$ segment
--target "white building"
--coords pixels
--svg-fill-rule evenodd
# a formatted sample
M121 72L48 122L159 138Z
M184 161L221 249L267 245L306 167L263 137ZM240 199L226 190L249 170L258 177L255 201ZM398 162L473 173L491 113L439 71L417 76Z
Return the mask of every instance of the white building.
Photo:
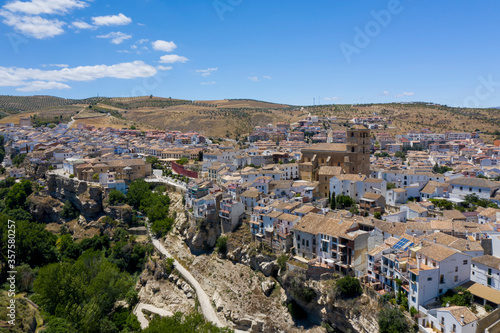
M472 258L471 276L470 277L471 281L473 281L497 290L500 290L500 258L494 256L488 255Z
M447 307L428 310L422 309L422 312L427 315L418 320L420 327L426 331L432 333L436 332L436 330L441 332L460 333L476 333L478 319L475 314L471 312L471 310L466 307L460 306L453 306L451 307Z
M458 178L454 179L448 181L449 187L449 193L450 198L463 199L468 195L475 194L480 198L489 200L495 191L500 188L500 183L481 178L463 177Z
M409 274L410 289L408 293L409 307L414 306L416 309L429 303L436 301L438 297L446 292L447 290L452 289L470 280L471 257L453 249L437 244L425 246L416 251L416 265L410 265Z

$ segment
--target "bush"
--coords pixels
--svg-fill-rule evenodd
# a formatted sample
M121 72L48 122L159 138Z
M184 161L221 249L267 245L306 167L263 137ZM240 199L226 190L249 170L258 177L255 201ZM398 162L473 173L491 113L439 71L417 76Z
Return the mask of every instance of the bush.
M376 219L380 219L378 220L382 219L382 214L379 212L375 212L374 214L374 218Z
M66 201L61 211L61 215L63 218L72 219L77 217L78 215L78 211L69 200L66 200Z
M410 313L412 317L414 317L418 314L418 310L414 307L412 306L410 309Z
M379 331L381 333L391 333L408 332L410 331L410 327L407 321L405 316L399 309L388 306L383 308L380 312L378 317Z
M167 275L170 275L174 268L174 261L176 261L172 258L167 258L165 261L165 268Z
M361 285L358 279L353 277L347 276L345 276L337 281L336 284L337 291L339 292L341 296L349 298L356 297L362 294L363 292Z
M493 311L493 307L491 305L487 304L484 306L484 309L488 312L489 312Z
M288 260L288 256L285 254L281 254L277 259L277 264L278 266L281 271L282 272L286 271L286 263Z
M109 197L109 203L112 205L122 204L126 202L126 196L121 192L115 189L112 189L109 193L108 199Z
M217 240L215 247L217 253L222 254L224 257L227 253L227 236L223 235L221 235Z
M74 174L70 174L69 177L70 178L72 179L76 176Z

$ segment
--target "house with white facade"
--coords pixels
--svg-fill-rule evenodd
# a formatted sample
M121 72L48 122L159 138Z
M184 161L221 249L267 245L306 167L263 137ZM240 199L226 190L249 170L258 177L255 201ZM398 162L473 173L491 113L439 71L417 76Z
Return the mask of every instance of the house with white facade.
M500 182L496 182L481 178L463 177L452 179L447 182L449 186L449 193L450 198L463 199L468 195L473 194L477 195L480 198L489 200L493 196L494 192L500 188Z
M460 333L477 333L477 328L478 318L469 308L462 306L453 306L449 307L439 308L428 310L422 309L424 316L418 319L418 321L420 328L429 333L439 332Z
M500 258L494 256L488 255L472 258L471 277L470 275L470 280L500 291Z

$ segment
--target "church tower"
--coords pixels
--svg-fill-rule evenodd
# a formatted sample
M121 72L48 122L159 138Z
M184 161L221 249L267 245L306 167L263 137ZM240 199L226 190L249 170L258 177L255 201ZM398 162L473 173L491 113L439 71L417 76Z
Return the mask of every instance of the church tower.
M354 125L353 127L346 131L347 139L346 153L344 161L344 169L346 173L353 174L363 174L369 176L370 170L370 151L371 147L370 130L363 125Z

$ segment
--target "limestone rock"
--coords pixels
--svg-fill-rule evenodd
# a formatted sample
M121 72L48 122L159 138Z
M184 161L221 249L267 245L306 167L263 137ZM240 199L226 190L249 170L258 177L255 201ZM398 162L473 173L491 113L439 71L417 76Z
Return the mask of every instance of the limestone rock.
M262 282L261 287L263 291L266 296L269 296L273 289L274 289L275 283L275 282L269 279Z

